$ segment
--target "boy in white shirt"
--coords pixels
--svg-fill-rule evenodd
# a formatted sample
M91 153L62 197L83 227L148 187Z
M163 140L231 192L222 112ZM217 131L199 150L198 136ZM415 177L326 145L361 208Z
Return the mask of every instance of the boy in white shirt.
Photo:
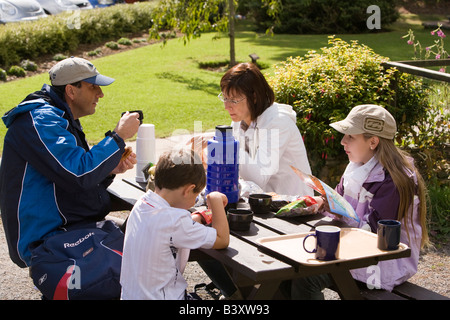
M206 184L205 172L201 160L192 152L181 150L166 153L160 157L155 172L155 192L148 190L134 206L128 219L123 252L121 275L122 294L120 299L137 299L182 300L187 298L186 291L187 284L182 274L188 260L190 249L205 248L221 249L227 247L229 242L229 229L224 207L228 204L226 196L217 192L210 193L207 197L207 204L212 213L212 227L207 227L193 220L190 213L187 209L193 206L197 197Z

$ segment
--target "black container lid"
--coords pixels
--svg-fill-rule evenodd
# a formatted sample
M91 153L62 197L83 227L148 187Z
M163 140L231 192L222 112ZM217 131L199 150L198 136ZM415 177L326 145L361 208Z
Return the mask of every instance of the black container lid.
M228 130L232 130L232 127L229 125L217 125L216 128L216 130L218 130L223 133L224 133Z
M233 138L232 131L232 126L228 125L218 125L216 126L215 139L223 140L230 139L232 136Z

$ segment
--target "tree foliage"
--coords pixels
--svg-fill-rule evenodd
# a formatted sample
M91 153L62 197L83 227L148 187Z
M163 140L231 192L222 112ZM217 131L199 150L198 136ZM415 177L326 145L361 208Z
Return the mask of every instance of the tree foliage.
M223 14L224 4L224 0L210 0L206 1L196 0L187 0L183 1L173 0L162 0L154 11L152 28L150 30L150 37L160 39L161 35L160 32L164 30L177 30L184 34L183 38L186 44L192 38L196 38L200 36L202 32L215 31L226 31L228 22Z
M176 30L182 33L185 44L192 39L200 37L201 33L213 31L220 32L228 32L230 39L230 63L234 65L234 26L233 22L235 18L234 13L234 8L238 6L238 1L234 0L161 0L158 7L154 10L153 23L150 32L150 38L161 39L161 31L168 30ZM281 0L261 0L261 5L269 16L275 21L277 21L277 16L281 9ZM167 40L163 37L164 45Z

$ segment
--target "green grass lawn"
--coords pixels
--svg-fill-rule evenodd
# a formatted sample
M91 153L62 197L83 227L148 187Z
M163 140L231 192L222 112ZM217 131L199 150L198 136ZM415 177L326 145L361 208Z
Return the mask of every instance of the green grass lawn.
M205 131L212 129L217 125L230 123L230 118L217 97L220 90L219 83L223 73L203 70L198 67L198 61L224 60L229 58L229 40L225 37L213 41L214 34L204 34L198 39L192 40L185 46L181 40L173 39L163 48L158 44L147 46L94 60L94 63L100 72L117 80L111 85L104 88L105 97L101 99L95 115L80 119L90 143L95 143L103 138L105 132L114 128L122 111L137 109L143 109L145 117L144 122L155 124L157 137L163 137L188 131L193 133L195 122L197 130ZM302 56L310 50L317 50L327 45L329 35L281 35L267 36L248 31L239 31L236 40L236 53L238 61L250 61L249 54L258 53L260 61L271 66L284 60L290 56ZM432 39L428 30L424 30L414 22L412 17L409 22L405 19L398 22L390 32L336 36L348 41L356 40L371 47L376 52L393 60L409 60L413 54L412 47L406 44L406 39L401 39L411 25L415 28L418 39L424 44L432 44ZM43 83L49 83L47 73L36 76L0 84L0 115L16 105L29 93L40 89ZM0 127L0 150L2 150L5 127L2 121ZM264 69L264 74L271 75L273 68Z

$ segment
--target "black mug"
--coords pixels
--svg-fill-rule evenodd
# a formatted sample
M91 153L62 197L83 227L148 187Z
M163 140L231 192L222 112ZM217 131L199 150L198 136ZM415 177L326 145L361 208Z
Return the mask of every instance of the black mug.
M229 228L234 231L248 231L250 228L250 223L252 222L253 218L253 213L251 210L243 209L229 209L227 212L227 217L229 225Z
M378 220L378 228L377 232L378 236L378 249L383 250L396 250L400 242L401 227L401 223L396 220Z
M251 209L255 214L260 213L267 213L271 211L272 200L272 196L268 194L250 194L249 197L248 201Z
M134 110L132 111L127 111L130 113L138 113L139 115L138 119L139 119L141 125L143 123L144 115L143 116L143 111L141 110ZM121 114L121 118L125 113L127 112L122 112Z

